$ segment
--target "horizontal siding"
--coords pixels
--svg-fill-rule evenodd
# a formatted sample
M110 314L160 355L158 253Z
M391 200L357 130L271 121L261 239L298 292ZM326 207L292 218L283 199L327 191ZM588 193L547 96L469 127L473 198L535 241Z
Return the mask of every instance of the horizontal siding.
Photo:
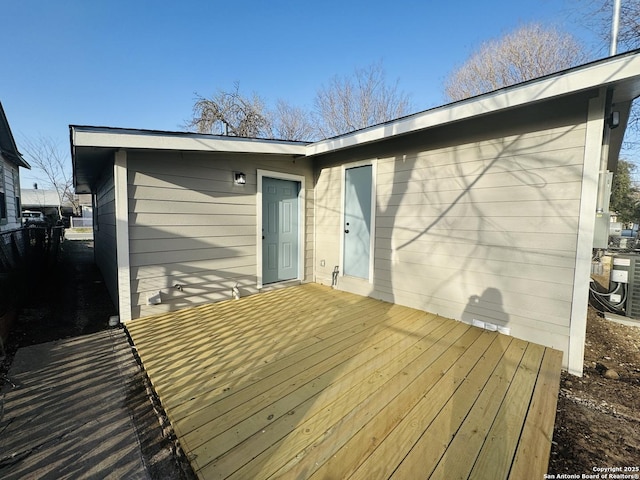
M437 216L420 216L416 222L416 216L394 217L385 212L385 216L379 216L378 228L382 231L378 234L384 237L391 238L390 228L402 229L402 233L409 236L423 232L428 227L430 231L443 230L447 232L478 232L482 231L495 232L515 232L549 234L575 234L578 223L576 217L556 216L506 216L480 217L475 215L467 216L448 216L444 218Z
M446 242L451 242L453 247L458 243L467 243L475 245L485 245L500 248L513 248L528 251L543 247L549 250L568 251L575 251L576 243L576 234L561 234L542 232L534 233L507 231L494 231L488 230L470 231L459 233L453 232L449 233L445 230L440 231L429 227L422 229L415 233L407 228L401 231L401 227L396 225L393 229L393 238L382 235L378 238L378 245L390 247L397 249L404 249L412 243L416 243L415 248L421 249L426 252L425 248L435 243Z
M499 189L474 185L473 189L461 192L459 187L450 191L443 191L443 185L439 184L437 190L426 188L420 189L420 182L410 184L404 193L392 192L393 185L382 187L378 195L381 204L391 207L401 205L423 205L426 201L431 205L449 205L454 202L458 204L493 202L509 202L513 199L520 201L540 201L542 192L545 200L561 200L574 199L581 194L581 182L565 182L562 176L554 177L555 182L548 182L544 184L528 185L501 185Z
M460 217L476 217L481 216L485 219L489 217L538 217L548 215L568 216L575 217L572 213L576 212L579 207L580 199L573 199L553 200L552 207L547 199L522 201L515 199L496 202L477 202L461 203L455 202L444 205L440 204L432 205L426 195L425 202L417 208L413 205L400 205L390 209L386 205L378 203L377 215L381 217L390 216L395 218L404 217L428 217L435 216L439 218Z
M134 318L208 302L232 298L232 287L239 288L242 296L257 292L257 219L256 214L257 170L261 169L305 176L306 199L313 199L313 184L312 169L307 162L295 162L289 158L273 156L206 154L179 152L128 152L129 176L129 211L132 303ZM313 203L307 200L305 244L305 280L312 279L313 265L309 258L313 259ZM247 182L244 186L233 185L233 171L241 171L246 174ZM147 297L161 292L162 304L153 306L147 304Z
M135 226L130 223L130 241L158 240L169 239L200 238L205 237L216 238L228 236L224 228L211 229L208 225L182 225L178 224L166 225L157 225L152 229L142 226ZM234 232L238 235L242 235L246 236L255 235L256 229L255 223L248 225L234 225Z
M229 248L243 246L256 246L256 238L255 233L252 235L228 235L210 238L211 237L202 237L198 238L186 237L175 239L155 239L151 242L144 240L130 240L130 254L168 252L190 251L214 248Z
M4 160L0 153L0 162L2 162L2 168L0 169L4 174L4 178L0 180L4 189L5 196L6 218L6 223L0 224L0 231L6 231L16 229L21 227L21 222L17 215L16 196L20 196L19 183L17 186L14 182L14 176L19 169L20 168L9 162Z
M509 322L500 321L499 317L504 318L504 311L485 309L483 313L474 312L473 318L509 327L512 335L518 338L529 338L529 341L543 345L551 343L555 345L555 348L564 352L568 352L569 340L565 332L566 328L553 323L548 323L544 321L532 322L530 317L516 314L509 315ZM383 291L379 291L375 294L382 300L403 305L411 303L417 308L432 312L436 311L443 316L448 312L458 312L463 306L458 304L445 301L425 295L406 294L402 292L388 293Z
M401 152L380 159L378 167L381 173L385 173L385 165L395 171L412 170L411 160L417 157L429 156L429 163L422 168L436 168L446 176L446 170L440 167L451 165L458 169L464 168L468 165L480 162L495 165L498 161L501 166L495 167L502 171L506 169L518 171L541 167L541 156L548 152L560 152L563 158L573 158L573 162L569 161L558 161L558 165L566 165L571 163L582 164L581 160L570 154L573 149L580 149L584 146L585 125L565 126L529 132L522 134L512 134L504 137L492 139L488 138L479 142L473 142L428 150L419 149L409 152ZM495 125L491 133L499 132L502 125ZM554 160L547 158L543 163L548 164ZM457 129L456 140L460 137L460 129Z
M230 257L218 259L198 260L190 262L181 262L177 264L166 263L154 265L132 266L130 270L132 281L157 278L164 279L165 277L174 278L180 277L184 275L196 275L200 276L205 275L211 272L224 272L231 271L235 268L246 266L251 268L255 274L255 257L251 256L245 257Z
M97 188L96 195L96 209L94 212L94 220L96 227L94 231L95 259L105 281L106 286L115 305L118 305L117 260L116 237L115 206L115 195L113 171L113 167L108 167L103 173Z
M168 216L177 214L180 215L206 215L215 212L215 215L222 216L255 216L255 199L253 204L242 204L223 202L207 202L209 203L163 200L146 200L131 199L130 211L140 214L151 213L160 213Z
M168 215L164 213L129 213L129 225L135 225L143 228L154 229L157 227L174 226L220 227L234 228L237 226L245 226L250 225L256 228L256 221L255 214L240 216L228 215L224 212L219 214L211 210L210 213L196 214L184 214Z
M376 160L376 220L374 262L374 281L369 290L372 296L470 322L477 319L508 326L514 335L567 351L577 242L585 132L584 125L579 124L437 148L389 153ZM330 282L332 269L340 263L341 216L341 160L333 162L319 158L315 196L316 224L316 279L325 283ZM354 283L345 278L338 281L347 289ZM365 160L357 157L357 150L350 161Z
M426 167L422 161L425 157L421 155L406 161L404 167L413 164L414 169L403 169L396 171L384 169L377 175L381 185L390 184L402 184L417 181L423 182L425 189L432 190L431 182L438 181L437 190L445 191L471 185L479 187L487 186L491 187L515 185L521 185L523 181L532 186L562 181L563 177L557 175L581 173L582 165L578 163L582 149L577 149L569 153L565 150L555 153L562 156L550 161L548 157L544 163L533 163L534 158L529 158L527 162L517 161L510 157L506 158L497 158L492 161L474 161L458 165L432 166Z
M342 176L340 165L333 167L320 169L317 174L314 202L315 209L315 229L316 233L315 240L316 249L315 264L315 278L318 283L331 284L333 269L339 265L340 245L340 239L342 228L341 211L342 207L340 203Z

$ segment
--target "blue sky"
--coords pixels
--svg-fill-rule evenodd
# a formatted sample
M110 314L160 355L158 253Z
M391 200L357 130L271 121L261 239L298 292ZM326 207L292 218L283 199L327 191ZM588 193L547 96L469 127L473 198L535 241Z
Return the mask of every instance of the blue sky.
M2 59L0 97L19 148L22 138L52 137L68 152L68 124L74 124L169 130L179 130L190 114L196 92L207 97L220 89L231 89L237 80L243 94L257 93L270 104L281 98L293 104L311 108L316 90L336 75L349 75L354 69L382 61L389 80L399 82L399 88L409 94L416 111L444 104L443 81L456 66L460 65L481 42L498 36L534 20L570 31L592 48L597 48L595 36L578 27L580 0L394 1L252 1L185 0L168 2L145 0L0 0ZM23 186L30 187L36 176L23 170Z

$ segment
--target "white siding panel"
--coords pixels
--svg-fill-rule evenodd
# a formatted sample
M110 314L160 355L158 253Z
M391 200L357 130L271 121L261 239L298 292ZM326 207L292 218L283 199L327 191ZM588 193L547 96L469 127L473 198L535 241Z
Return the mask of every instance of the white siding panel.
M558 127L459 145L420 149L414 146L412 151L384 152L384 157L377 159L376 233L373 296L469 322L476 318L510 327L512 334L566 351L568 344L582 184L585 126L581 123ZM329 283L334 266L339 264L340 225L340 163L367 159L354 152L352 158L341 160L319 159L316 169L316 274L318 281ZM348 279L340 279L338 288L351 289Z
M94 220L95 224L94 237L95 259L105 281L106 286L115 305L118 305L117 261L115 223L115 198L113 169L111 166L104 171L97 188L96 195L96 210Z
M340 238L342 230L341 213L341 185L342 179L340 166L321 169L318 174L314 200L316 233L315 277L317 282L330 284L332 277L332 273L339 264Z
M129 218L129 223L145 228L151 228L171 226L188 226L203 227L201 226L234 228L237 226L256 226L256 222L255 215L242 215L236 216L223 213L218 214L211 210L210 213L196 214L182 214L168 215L164 213L130 213Z
M130 227L130 240L148 240L171 239L198 238L210 238L222 237L229 236L224 228L212 228L208 225L195 225L191 226L181 225L156 225L153 229L143 226L134 226ZM255 225L252 224L248 225L233 225L234 231L237 235L246 236L251 235L255 236Z
M0 170L4 176L0 180L4 189L5 199L6 215L5 223L0 224L0 231L6 231L16 229L21 227L21 223L17 215L17 211L15 197L20 195L19 190L19 185L14 185L14 176L19 168L12 163L5 160L0 153Z
M379 205L384 208L401 205L424 205L425 201L432 205L449 205L453 202L462 203L507 202L517 199L521 201L532 201L574 199L580 195L581 187L580 182L563 182L561 176L555 178L558 183L550 182L538 184L502 186L498 190L494 186L486 188L475 185L473 189L461 193L459 188L449 191L442 191L442 185L438 184L438 190L430 190L416 181L407 187L406 193L393 193L393 185L386 185L378 196Z
M203 249L218 248L224 247L227 248L243 246L250 246L255 248L256 238L255 234L246 236L238 235L227 235L213 238L207 237L194 238L192 237L187 237L172 239L154 239L151 243L147 240L130 240L130 251L132 254L145 253L169 253L183 251L191 251Z
M579 179L583 169L578 165L571 165L567 167L540 168L523 171L516 171L491 173L491 167L484 173L473 175L464 176L446 175L440 176L438 171L427 169L418 169L414 171L402 171L378 176L383 193L394 194L399 190L402 194L415 192L420 193L436 192L440 193L453 191L463 194L473 189L524 186L541 189L552 183L565 182L569 179Z
M464 144L441 148L436 150L402 153L389 157L379 159L380 173L384 174L390 169L395 171L410 170L414 169L410 159L428 158L428 164L422 168L439 168L446 165L453 165L460 169L466 163L482 161L484 165L491 163L499 169L522 170L541 167L541 159L548 157L550 153L559 152L559 156L566 159L573 158L573 162L566 161L559 164L576 163L582 165L581 159L575 157L575 150L584 148L584 140L586 128L583 124L575 126L554 128L542 131L527 133L523 135L512 135L498 139L491 139L481 142Z
M214 210L216 215L245 216L255 216L255 204L240 204L225 202L211 202L205 203L197 202L162 200L137 200L131 200L130 210L140 214L149 213L161 213L167 215L179 214L190 215L211 214Z
M250 267L255 273L255 258L251 256L245 257L230 257L219 259L214 258L203 261L181 262L177 264L165 264L138 266L131 266L131 277L133 281L163 277L168 277L173 278L191 274L201 276L211 272L218 274L233 270L237 268Z
M129 208L132 300L134 317L181 308L201 303L229 299L232 287L237 286L243 295L257 293L257 235L256 198L258 169L305 176L307 197L313 199L313 182L312 169L307 162L276 156L211 154L179 152L129 152ZM307 202L305 259L313 258L313 202ZM245 186L235 185L232 180L234 171L242 171L248 177ZM147 297L161 292L161 305L147 305ZM305 281L313 279L313 265L309 260L304 269Z
M414 205L400 205L395 208L386 210L383 208L378 210L378 216L391 216L396 218L407 217L430 217L435 216L439 218L460 217L538 217L546 215L575 215L579 208L580 199L554 200L551 209L548 201L519 201L513 198L511 201L462 203L456 202L444 205L440 204L434 205L430 204L427 198L426 203L418 207Z
M430 231L443 230L447 232L461 231L470 232L465 235L479 236L482 231L503 232L512 232L570 234L575 235L578 224L576 217L552 216L496 216L489 218L477 216L457 217L425 217L420 219L420 223L430 226ZM394 227L411 232L420 232L415 223L415 218L407 216L403 218L386 215L380 218L378 225L381 236L385 236L387 231L381 229Z

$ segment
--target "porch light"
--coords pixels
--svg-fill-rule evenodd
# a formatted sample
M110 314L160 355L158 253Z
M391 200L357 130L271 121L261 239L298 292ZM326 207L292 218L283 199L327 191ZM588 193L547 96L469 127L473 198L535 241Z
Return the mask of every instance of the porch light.
M246 177L245 173L239 172L234 172L234 184L238 185L242 185L246 184Z
M610 116L609 119L609 126L612 130L613 129L619 126L620 122L620 113L617 111L613 111Z

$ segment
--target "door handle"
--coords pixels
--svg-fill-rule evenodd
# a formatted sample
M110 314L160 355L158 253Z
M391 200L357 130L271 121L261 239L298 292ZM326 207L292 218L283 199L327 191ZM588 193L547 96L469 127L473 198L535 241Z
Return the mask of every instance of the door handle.
M347 234L349 233L349 230L347 229L346 228L344 232Z

